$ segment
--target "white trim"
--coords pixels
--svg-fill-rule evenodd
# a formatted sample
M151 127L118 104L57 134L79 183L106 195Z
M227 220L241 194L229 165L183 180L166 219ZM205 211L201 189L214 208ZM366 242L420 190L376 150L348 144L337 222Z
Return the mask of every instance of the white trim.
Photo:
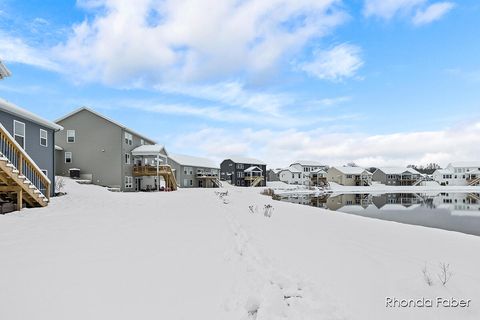
M48 176L48 170L44 169L41 169L41 171L46 175L44 176Z
M37 171L41 172L41 170L38 166L32 159L25 150L20 150L22 153L24 158L30 161L30 162ZM6 136L13 142L16 147L20 148L20 146L17 141L13 138L9 131L5 128L1 122L0 123L0 128L2 128L5 133ZM51 183L50 179L46 176L42 177L49 183ZM41 173L42 175L44 174L42 173Z
M14 120L14 129L13 127L14 138L14 140L16 136L22 137L23 139L23 146L21 146L25 151L26 138L25 140L26 132L26 127L25 123L17 120ZM19 134L16 133L16 128L18 123L23 125L23 136Z
M66 142L69 143L75 143L76 141L76 130L74 129L70 129L68 130L67 131L66 138ZM73 137L73 141L71 142L69 141L69 137ZM73 136L70 136L70 135L73 131Z
M133 177L131 176L125 176L125 187L126 189L130 189L133 188Z
M125 153L125 159L124 157L125 161L125 164L130 165L131 163L131 154L129 153Z
M67 152L69 151L65 152L64 159L65 163L72 163L73 161L73 153L71 152ZM67 154L70 154L70 162L67 162Z
M141 138L143 138L147 141L156 143L155 142L155 140L151 139L132 130L118 122L115 121L87 107L81 107L64 116L54 121L57 123L62 121L84 110L89 112L109 122L114 124L123 129L130 132L135 135Z
M29 111L19 107L12 103L0 98L0 110L4 111L10 114L17 116L21 118L35 123L48 128L58 131L63 130L63 127L57 124L42 118L35 114Z
M48 147L48 131L43 129L40 129L40 144L41 146ZM42 133L45 133L45 138L44 138L46 142L46 143L44 146L42 143Z

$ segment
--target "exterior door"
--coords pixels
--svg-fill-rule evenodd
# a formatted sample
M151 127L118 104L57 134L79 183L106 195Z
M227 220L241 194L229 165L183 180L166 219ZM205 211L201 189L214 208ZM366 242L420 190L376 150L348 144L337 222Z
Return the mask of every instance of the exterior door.
M140 191L141 189L141 178L135 178L135 191Z

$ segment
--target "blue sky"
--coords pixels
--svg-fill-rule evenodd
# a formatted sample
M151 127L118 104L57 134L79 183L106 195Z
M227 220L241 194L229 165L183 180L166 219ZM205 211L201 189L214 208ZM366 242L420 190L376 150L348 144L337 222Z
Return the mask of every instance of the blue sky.
M362 165L404 165L410 163L438 162L442 164L455 160L470 160L480 154L480 43L478 39L480 27L480 5L478 1L378 0L337 1L333 0L302 1L264 0L231 1L227 0L183 1L127 0L33 1L0 0L0 57L14 75L0 83L0 96L49 119L54 120L80 106L89 106L164 144L170 152L186 153L220 159L235 153L260 158L273 166L284 166L296 159L310 159L338 165L352 160Z

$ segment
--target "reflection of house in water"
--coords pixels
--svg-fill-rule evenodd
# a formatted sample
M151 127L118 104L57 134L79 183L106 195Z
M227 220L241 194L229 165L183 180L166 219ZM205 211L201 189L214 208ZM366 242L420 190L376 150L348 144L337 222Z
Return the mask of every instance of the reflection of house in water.
M380 209L388 204L397 204L401 205L405 207L409 207L416 204L421 204L425 202L425 199L417 194L413 193L388 193L390 194L385 194L374 196L372 200L376 207Z
M340 194L342 195L333 196L329 197L326 202L326 208L336 211L343 207L348 206L360 206L364 208L368 207L372 202L372 198L370 194Z
M480 193L440 193L433 201L434 207L438 208L447 209L453 212L456 211L480 211Z

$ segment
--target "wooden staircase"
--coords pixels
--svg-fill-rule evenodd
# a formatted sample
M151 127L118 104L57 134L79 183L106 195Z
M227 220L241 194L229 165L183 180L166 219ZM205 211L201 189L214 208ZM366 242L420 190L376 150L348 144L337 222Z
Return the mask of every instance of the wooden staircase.
M480 177L474 179L472 179L468 181L468 185L471 186L475 186L480 184Z
M251 187L255 187L261 182L265 179L264 178L263 176L256 176L251 185Z
M166 183L166 188L173 191L177 190L177 183L172 169L170 165L159 165L157 171L157 166L145 165L134 165L133 170L133 174L135 177L154 176L159 176L163 177Z
M51 183L47 176L41 171L35 163L4 127L0 123L0 197L4 200L16 203L16 210L20 210L25 205L29 207L44 207L48 205L50 198L50 187Z

